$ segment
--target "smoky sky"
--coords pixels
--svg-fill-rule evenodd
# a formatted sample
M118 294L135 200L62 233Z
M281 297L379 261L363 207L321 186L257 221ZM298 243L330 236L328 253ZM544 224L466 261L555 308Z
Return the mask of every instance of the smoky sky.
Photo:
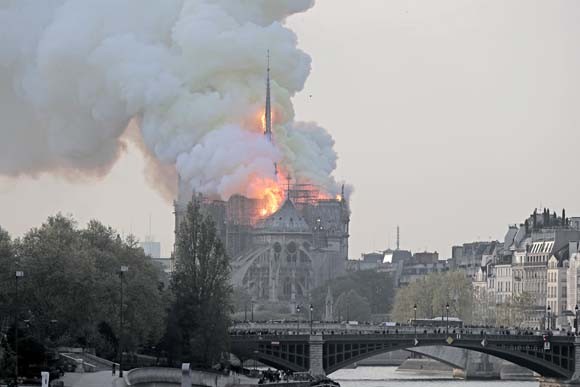
M355 259L362 252L395 246L395 227L400 224L402 248L437 250L443 258L449 256L451 245L481 239L502 238L508 224L520 222L534 207L546 206L559 211L565 206L569 215L580 215L577 168L579 137L579 74L580 3L573 1L451 1L367 0L355 3L345 0L319 0L310 11L290 17L287 24L298 36L298 47L312 57L312 70L303 90L293 98L297 120L316 121L333 136L338 157L336 177L353 185L350 256ZM151 214L153 233L168 252L172 243L171 206L144 181L142 160L136 147L128 146L108 176L101 180L91 178L72 184L48 175L0 179L0 225L16 235L41 222L47 215L60 211L73 214L81 223L95 216L123 232L145 236Z

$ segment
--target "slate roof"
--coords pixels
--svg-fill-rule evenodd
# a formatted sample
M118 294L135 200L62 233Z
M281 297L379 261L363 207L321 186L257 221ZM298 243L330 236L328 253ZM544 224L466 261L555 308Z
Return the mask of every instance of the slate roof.
M265 231L286 232L310 232L310 228L304 219L300 214L290 199L286 199L286 200L280 209L261 222L257 227Z

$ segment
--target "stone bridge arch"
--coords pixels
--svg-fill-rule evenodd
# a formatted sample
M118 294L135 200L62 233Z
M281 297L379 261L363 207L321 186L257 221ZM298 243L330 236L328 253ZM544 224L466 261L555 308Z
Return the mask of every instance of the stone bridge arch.
M552 337L549 351L543 350L543 341L541 336L523 336L471 337L458 339L454 336L436 335L418 335L416 339L408 335L367 337L363 336L338 336L325 340L323 354L323 368L328 374L351 364L382 353L426 346L451 346L494 356L506 360L535 372L546 377L565 379L571 378L574 372L575 360L574 344L565 336L562 341Z
M241 340L232 340L232 352L242 358L250 358L260 360L274 367L296 371L309 371L316 374L324 373L328 374L369 357L388 352L426 346L450 346L491 355L506 360L535 372L545 377L569 380L574 377L576 362L576 349L579 344L573 336L550 336L550 350L544 350L543 336L482 335L420 334L416 336L411 334L346 334L344 335L331 335L249 336Z

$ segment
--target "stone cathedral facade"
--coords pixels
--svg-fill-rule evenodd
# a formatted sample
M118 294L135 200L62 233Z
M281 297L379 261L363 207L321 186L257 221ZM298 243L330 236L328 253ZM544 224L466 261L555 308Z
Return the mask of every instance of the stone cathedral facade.
M344 274L348 257L350 209L343 193L335 199L324 198L317 186L296 182L291 187L288 176L288 185L284 202L277 211L268 216L262 215L265 202L235 194L226 201L199 197L202 202L202 208L214 219L220 236L232 261L232 285L247 290L255 303L273 307L288 306L288 312L294 312L297 305L310 303L312 290L328 281ZM179 196L175 203L175 227L176 233L188 203L192 198L194 193L179 180ZM264 136L269 142L273 141L270 83L269 53L266 78L265 121ZM274 163L273 168L278 176L278 166Z
M301 189L288 189L285 201L277 211L266 217L259 216L260 201L237 195L232 197L228 201L212 200L200 197L203 210L214 218L220 236L225 245L232 262L232 285L246 290L254 302L265 307L270 306L274 307L287 306L288 312L294 312L297 305L305 305L310 302L311 291L326 282L344 274L348 255L349 226L350 214L347 202L343 199L331 199L313 200L300 194ZM187 205L187 200L178 199L175 203L175 222L177 231Z

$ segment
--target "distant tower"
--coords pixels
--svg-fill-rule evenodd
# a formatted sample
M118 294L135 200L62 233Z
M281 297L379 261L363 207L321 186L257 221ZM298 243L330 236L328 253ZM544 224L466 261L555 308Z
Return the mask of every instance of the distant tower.
M396 244L396 250L399 250L400 248L400 229L398 225L397 227Z
M265 114L265 130L264 134L268 141L272 142L272 129L271 108L270 85L270 55L268 49L267 56L267 76L266 91Z

